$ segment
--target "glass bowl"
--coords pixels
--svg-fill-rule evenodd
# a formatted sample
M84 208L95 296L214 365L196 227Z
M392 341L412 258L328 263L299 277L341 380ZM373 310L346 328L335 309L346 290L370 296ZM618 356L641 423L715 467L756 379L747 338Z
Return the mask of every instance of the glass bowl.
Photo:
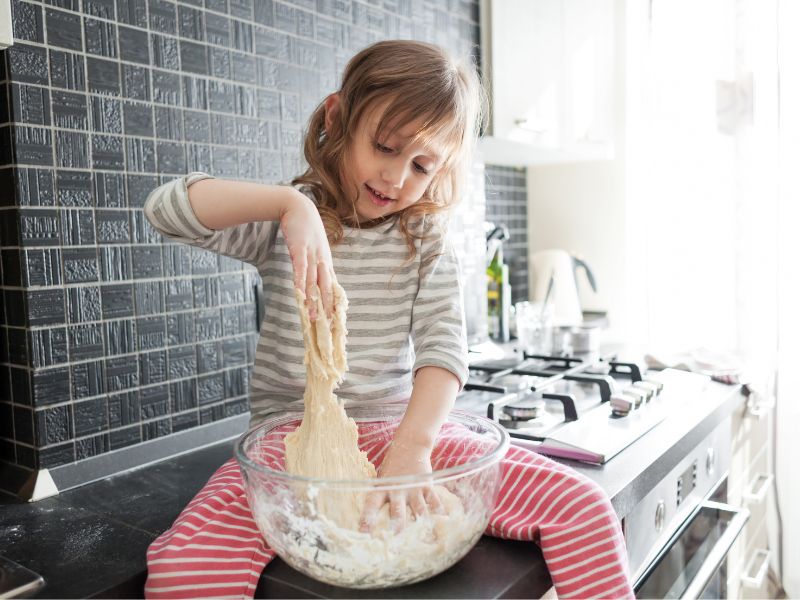
M445 570L463 557L483 534L494 508L500 483L500 461L505 456L509 443L508 433L494 421L454 409L440 430L431 457L433 472L429 474L350 481L325 480L292 475L284 471L284 437L301 423L302 411L280 412L244 434L237 443L235 453L241 469L252 514L267 544L289 565L312 578L334 585L352 588L371 589L405 585L431 577ZM340 501L362 504L367 493L392 492L431 485L446 508L441 514L431 513L419 518L409 517L402 528L388 518L388 505L382 508L383 514L369 533L337 522L337 515L326 509ZM364 404L345 408L347 414L356 421L359 431L359 445L377 468L406 409L406 404Z

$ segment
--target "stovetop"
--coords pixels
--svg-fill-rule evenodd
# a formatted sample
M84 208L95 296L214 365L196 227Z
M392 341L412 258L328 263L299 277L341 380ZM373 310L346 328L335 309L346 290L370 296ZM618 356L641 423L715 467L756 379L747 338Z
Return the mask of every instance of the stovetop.
M615 354L531 355L475 362L470 365L470 379L456 400L456 408L483 415L496 421L506 428L516 444L531 447L540 453L598 464L604 463L665 419L676 400L664 381L674 379L681 380L681 375L667 371L650 373L639 362L620 360Z

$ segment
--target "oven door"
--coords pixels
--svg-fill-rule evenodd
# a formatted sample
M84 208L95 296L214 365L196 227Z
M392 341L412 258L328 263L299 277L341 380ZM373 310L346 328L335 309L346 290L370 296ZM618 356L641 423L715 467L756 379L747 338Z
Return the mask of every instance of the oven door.
M634 585L636 598L726 598L726 557L731 547L743 529L750 515L748 510L713 501L706 501L700 505L676 532Z

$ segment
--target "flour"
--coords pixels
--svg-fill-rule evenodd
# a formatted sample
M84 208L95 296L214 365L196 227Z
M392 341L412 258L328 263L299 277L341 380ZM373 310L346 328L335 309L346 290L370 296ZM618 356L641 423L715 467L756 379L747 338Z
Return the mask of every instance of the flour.
M285 488L255 493L258 527L269 536L270 544L289 564L320 580L337 585L366 588L388 587L425 579L447 568L465 554L482 534L489 517L482 503L466 503L476 510L466 511L459 495L470 493L469 487L451 483L458 495L439 485L434 489L445 509L443 514L426 514L415 518L408 514L405 527L396 531L389 516L388 505L383 505L371 532L360 532L359 526L368 484L359 491L353 488L317 487L299 483ZM315 299L318 317L314 323L310 321L303 292L296 290L305 346L304 362L307 372L304 415L300 426L285 437L286 472L319 479L357 481L375 479L377 470L358 447L358 429L333 392L346 370L345 343L346 336L345 317L347 302L343 289L337 284L334 290L335 311L329 322L319 299Z

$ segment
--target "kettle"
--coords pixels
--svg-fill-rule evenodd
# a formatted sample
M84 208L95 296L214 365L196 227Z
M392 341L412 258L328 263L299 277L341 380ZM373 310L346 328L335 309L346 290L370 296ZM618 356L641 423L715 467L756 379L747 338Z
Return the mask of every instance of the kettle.
M595 280L591 270L585 262L561 249L550 249L534 252L530 258L533 274L532 300L543 302L548 296L548 288L552 285L548 301L553 304L553 311L554 325L580 325L583 321L577 286L577 271L580 266L584 271L593 291L597 291Z

